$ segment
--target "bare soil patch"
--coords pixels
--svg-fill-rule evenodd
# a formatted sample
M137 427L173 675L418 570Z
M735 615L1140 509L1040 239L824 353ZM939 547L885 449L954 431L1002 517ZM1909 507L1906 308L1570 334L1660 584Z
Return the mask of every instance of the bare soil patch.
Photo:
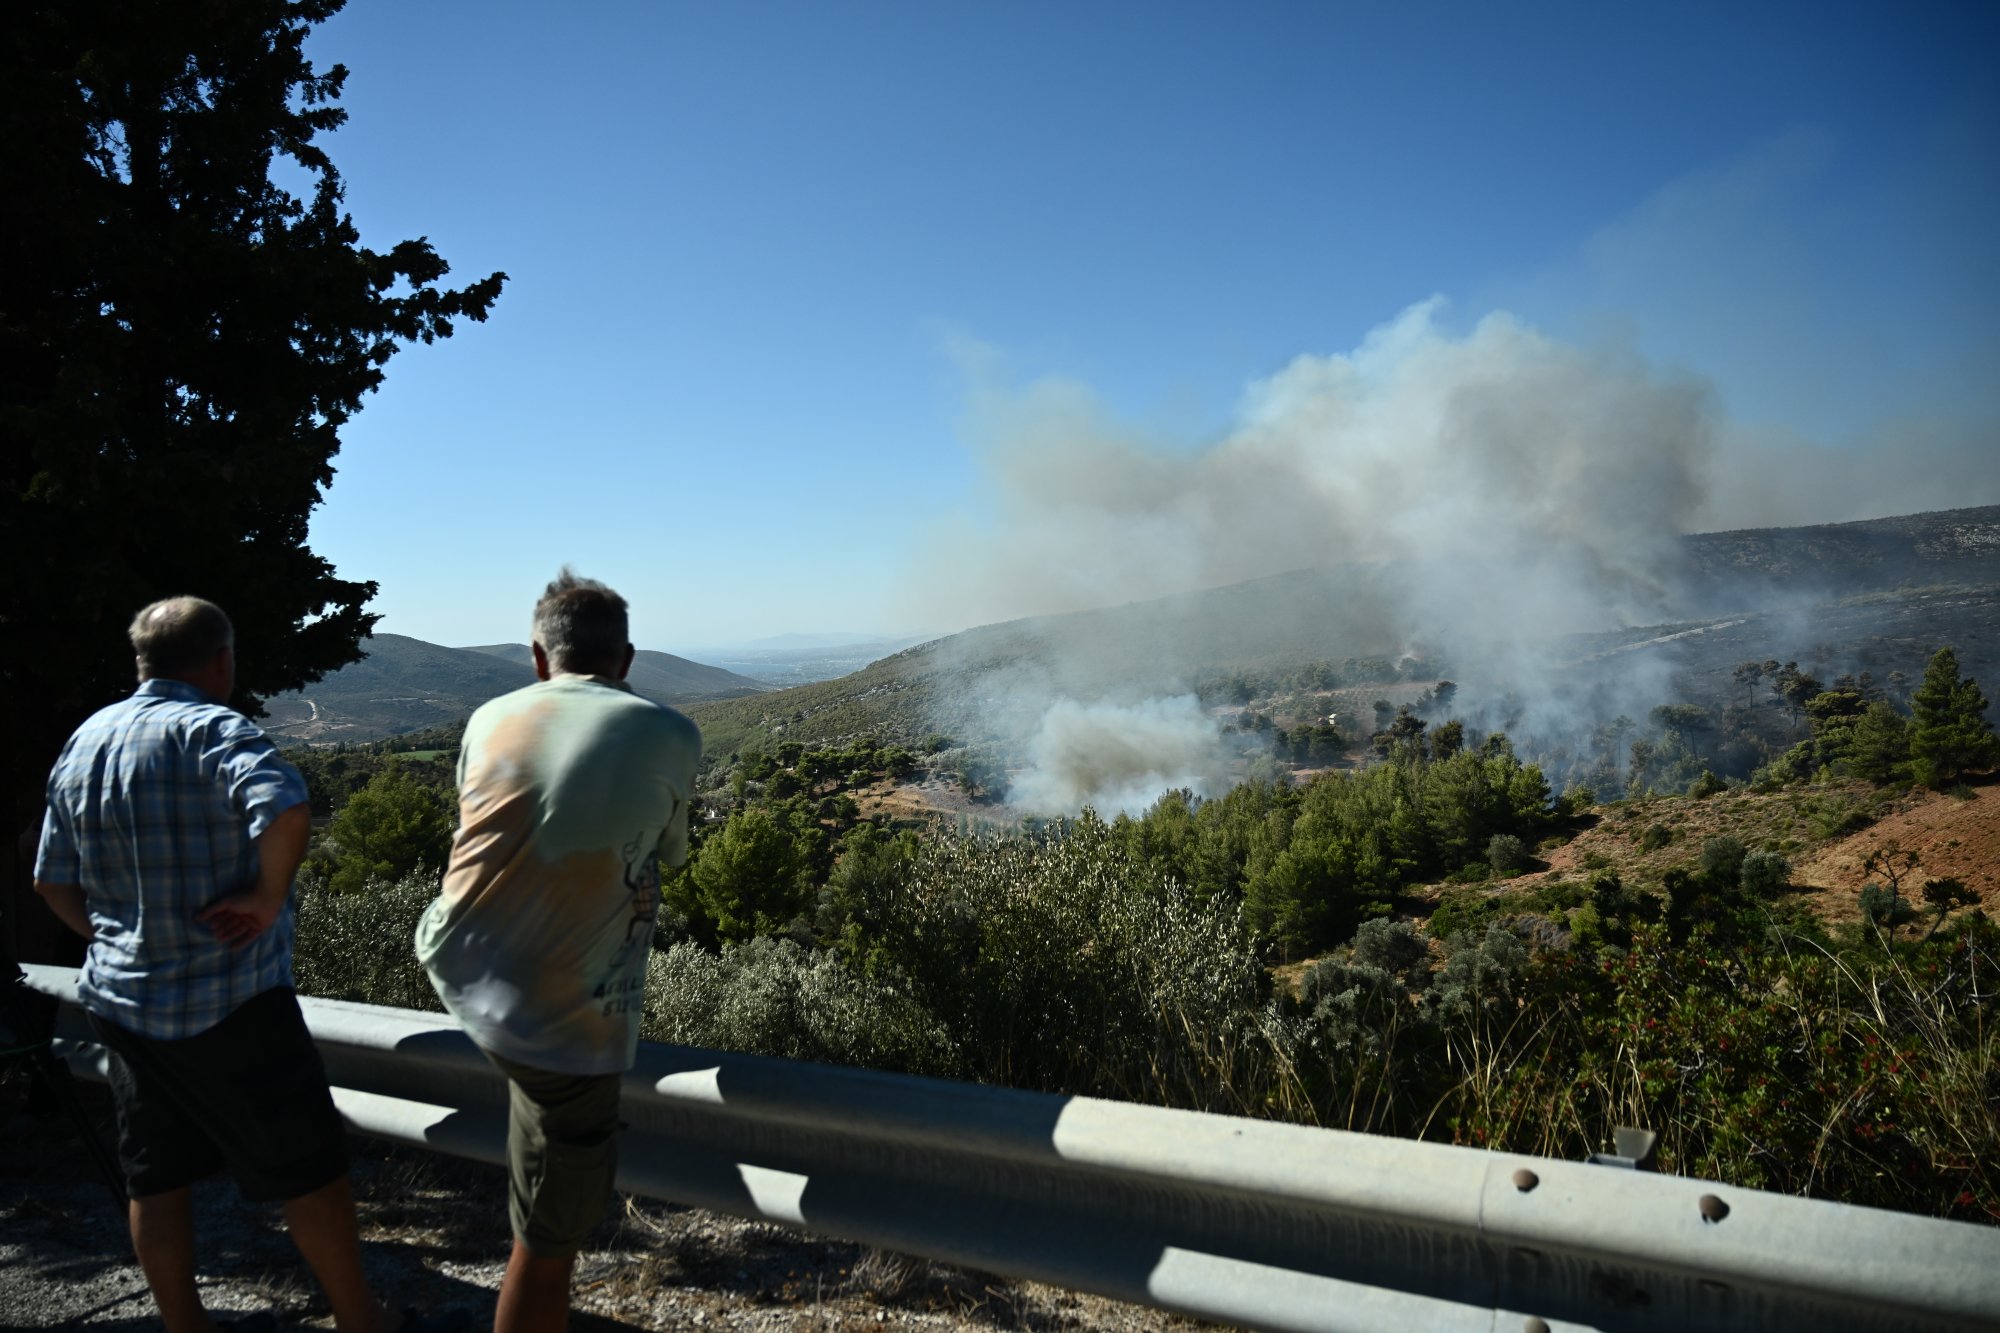
M1541 866L1531 873L1490 883L1494 892L1532 888L1550 880L1615 873L1629 883L1656 884L1669 868L1697 864L1705 841L1732 835L1752 850L1776 850L1792 860L1792 884L1819 917L1830 923L1857 920L1859 892L1869 877L1861 867L1871 852L1890 844L1919 853L1920 866L1905 887L1914 892L1925 879L1957 878L1984 897L1989 908L2000 905L2000 785L1990 778L1978 785L1951 792L1880 790L1859 783L1827 784L1768 793L1729 791L1703 799L1680 797L1656 798L1594 809L1569 840L1540 849ZM1423 895L1434 898L1444 886L1437 886Z
M972 798L954 783L944 779L925 779L902 784L884 782L850 792L864 819L884 814L893 821L912 824L926 824L938 819L954 822L962 818L978 822L1007 823L1018 821L1023 812L996 801Z
M1795 866L1794 881L1809 888L1823 917L1832 920L1858 919L1860 890L1871 878L1862 866L1872 852L1891 845L1919 854L1919 867L1904 885L1905 892L1914 895L1925 880L1955 878L1982 896L1989 910L2000 906L2000 788L1990 780L1983 785L1961 789L1956 793L1911 792L1871 827L1821 847Z

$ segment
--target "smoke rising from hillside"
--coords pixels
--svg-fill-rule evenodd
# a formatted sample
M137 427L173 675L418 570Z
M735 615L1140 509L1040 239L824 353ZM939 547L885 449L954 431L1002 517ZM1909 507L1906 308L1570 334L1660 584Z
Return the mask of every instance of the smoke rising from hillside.
M1192 694L1125 704L1104 701L1088 704L1061 698L1049 704L1027 746L1030 770L1011 785L1008 801L1033 811L1072 812L1087 804L1106 814L1143 812L1166 789L1186 787L1200 796L1223 784L1228 758L1215 725Z
M1622 346L1578 347L1496 313L1461 335L1443 328L1437 299L1411 307L1346 355L1302 356L1244 393L1235 425L1215 443L1193 450L1160 444L1115 420L1082 386L1058 381L974 392L969 432L988 471L994 521L955 529L950 544L967 558L928 567L940 584L924 603L933 618L977 622L1136 603L1298 570L1347 568L1338 616L1312 657L1440 657L1461 685L1458 711L1472 727L1573 742L1620 712L1638 717L1674 695L1670 669L1658 654L1611 654L1557 681L1555 640L1564 635L1663 623L1683 614L1681 537L1718 509L1738 517L1760 487L1730 487L1730 504L1713 506L1708 483L1720 463L1769 492L1785 489L1781 468L1808 456L1730 429L1704 381L1654 368ZM1015 802L1041 809L1133 809L1167 786L1218 782L1229 741L1188 695L1203 664L1139 610L1091 620L1093 637L1037 628L1039 658L1007 665L1003 688L990 684L996 659L958 664L988 672L986 690L1005 699L984 717L989 735L1031 765L1014 779ZM1267 608L1269 623L1328 611L1304 602ZM1966 457L1956 439L1939 438L1940 458ZM1792 489L1812 492L1811 468L1799 467ZM1233 626L1247 644L1263 636L1255 626Z
M1213 446L1190 453L1159 448L1112 420L1080 385L1047 381L1018 392L976 391L971 431L989 473L997 519L989 531L954 535L972 553L925 602L934 615L987 621L1151 598L1301 568L1390 560L1426 570L1405 591L1422 602L1406 620L1428 626L1442 619L1475 632L1526 613L1558 619L1555 628L1650 612L1662 602L1675 539L1698 515L1714 432L1709 395L1700 383L1655 373L1628 355L1561 344L1504 315L1490 316L1461 338L1440 329L1436 299L1410 308L1349 355L1303 356L1246 392L1236 428Z
M1533 638L1661 619L1671 604L1679 538L1699 511L1716 428L1709 392L1698 382L1657 373L1626 353L1565 345L1500 314L1455 337L1438 326L1439 301L1414 305L1348 355L1303 356L1245 393L1237 426L1214 446L1192 452L1164 450L1120 427L1079 386L1047 382L1015 394L980 392L973 426L995 486L998 521L988 533L958 536L973 545L969 594L963 565L954 564L952 603L985 619L1114 605L1300 569L1369 563L1376 576L1353 584L1351 622L1371 627L1347 652L1397 655L1418 642L1479 665L1468 698L1509 693L1515 715L1540 719L1565 710L1522 686L1541 679ZM1133 700L1136 689L1168 696L1193 684L1168 643L1147 653L1148 681L1120 681L1122 699L1092 702L1013 689L1008 708L1037 718L995 727L1027 741L1031 768L1014 782L1016 802L1043 809L1132 808L1200 768L1219 769L1224 737L1189 697Z

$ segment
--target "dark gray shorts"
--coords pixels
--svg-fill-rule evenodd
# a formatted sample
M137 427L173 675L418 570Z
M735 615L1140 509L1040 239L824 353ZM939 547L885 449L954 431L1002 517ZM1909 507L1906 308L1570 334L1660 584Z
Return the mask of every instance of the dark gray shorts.
M163 1040L134 1033L93 1014L89 1020L101 1043L110 1050L109 1073L118 1115L119 1153L129 1192L134 1198L170 1192L225 1169L236 1179L245 1198L255 1201L289 1200L314 1191L347 1174L346 1128L332 1100L321 1060L289 986L261 992L206 1031L180 1040Z
M622 1074L570 1075L530 1068L488 1051L486 1057L510 1079L510 1108L507 1155L510 1184L510 1218L515 1236L537 1257L565 1257L575 1254L603 1216L615 1179L619 1097Z

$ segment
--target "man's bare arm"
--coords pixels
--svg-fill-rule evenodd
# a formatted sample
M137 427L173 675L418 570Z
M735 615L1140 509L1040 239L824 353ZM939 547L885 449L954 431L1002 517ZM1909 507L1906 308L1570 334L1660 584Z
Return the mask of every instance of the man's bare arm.
M80 884L52 883L36 879L34 883L35 891L40 894L51 910L66 926L87 940L94 937L94 930L89 918L84 892Z
M219 939L237 948L247 945L270 926L282 912L295 874L311 842L310 805L302 801L275 817L258 837L259 873L257 885L247 891L218 901L197 914L197 920L209 926Z

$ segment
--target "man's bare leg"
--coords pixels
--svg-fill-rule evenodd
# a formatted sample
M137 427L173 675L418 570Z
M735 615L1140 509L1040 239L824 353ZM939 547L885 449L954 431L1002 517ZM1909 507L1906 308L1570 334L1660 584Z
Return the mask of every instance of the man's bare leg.
M338 1333L387 1333L397 1322L386 1314L367 1285L362 1265L355 1212L348 1178L344 1174L320 1189L285 1202L283 1210L294 1244L308 1264L332 1307Z
M570 1303L570 1283L576 1256L536 1256L516 1237L500 1290L494 1322L495 1333L561 1333L567 1327Z
M128 1217L134 1250L169 1333L209 1333L213 1326L201 1303L195 1279L192 1190L185 1187L163 1193L130 1199Z

